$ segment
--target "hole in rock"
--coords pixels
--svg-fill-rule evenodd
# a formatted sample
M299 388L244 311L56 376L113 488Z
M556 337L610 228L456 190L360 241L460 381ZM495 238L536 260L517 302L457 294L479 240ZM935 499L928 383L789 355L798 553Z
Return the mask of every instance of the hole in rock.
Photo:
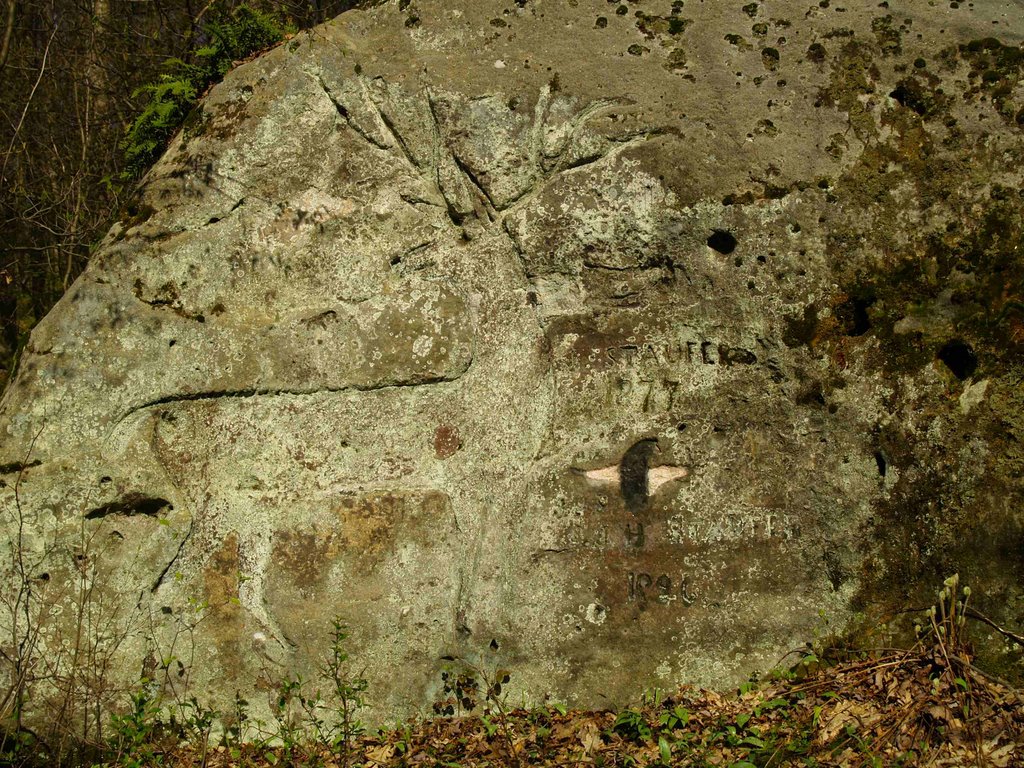
M961 381L973 374L977 367L978 361L976 354L968 344L961 340L953 340L944 345L939 351L937 356L949 369Z
M868 331L871 327L870 319L868 315L867 310L875 301L874 297L868 297L853 300L853 327L850 335L857 336L862 335Z
M157 497L148 497L138 493L131 493L118 500L91 510L84 516L88 520L101 519L112 514L128 516L142 515L149 516L157 516L162 510L174 508L168 500Z
M856 296L841 304L835 310L836 317L843 326L846 335L853 337L861 336L868 332L872 326L867 310L875 303L875 298L872 294L863 296Z
M27 463L16 462L0 465L0 475L4 475L24 472L28 469L39 466L43 463L39 460L34 460Z
M874 456L880 477L885 477L887 473L887 461L883 451L878 451L874 452Z
M913 111L923 117L928 111L928 105L923 96L919 87L912 81L903 81L888 95L901 105Z
M805 307L801 317L785 317L786 327L783 336L783 342L790 348L795 348L805 344L809 346L816 335L818 319L815 305L811 304Z
M707 245L715 251L724 255L730 254L734 251L737 244L736 238L728 231L719 229L715 229L707 241Z
M500 646L497 640L496 639L492 639L489 644L490 648L495 651L499 650Z
M809 384L796 398L796 402L801 405L814 406L826 406L826 400L821 382L815 381Z

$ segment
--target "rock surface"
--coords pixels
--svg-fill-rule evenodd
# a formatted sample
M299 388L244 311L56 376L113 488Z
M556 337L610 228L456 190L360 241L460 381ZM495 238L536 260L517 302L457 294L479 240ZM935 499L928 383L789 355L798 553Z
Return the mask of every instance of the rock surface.
M377 720L427 708L441 696L441 671L462 666L511 670L511 696L598 706L687 681L722 687L776 666L788 651L831 633L888 627L893 610L929 605L943 578L958 570L990 616L1021 631L1024 503L1024 254L1022 246L1023 9L1012 3L673 2L669 0L406 0L344 15L234 70L213 90L144 182L133 210L111 231L86 272L37 330L0 407L0 503L36 598L48 664L66 664L83 635L124 685L157 668L176 693L190 686L221 707L237 692L263 707L286 675L315 676L333 616L345 618ZM1020 656L990 633L989 657L1005 674L1020 675Z

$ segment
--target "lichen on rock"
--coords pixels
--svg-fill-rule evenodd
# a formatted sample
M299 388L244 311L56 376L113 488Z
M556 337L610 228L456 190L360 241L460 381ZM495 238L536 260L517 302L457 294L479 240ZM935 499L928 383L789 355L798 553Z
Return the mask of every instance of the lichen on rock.
M825 633L899 631L893 611L929 603L931 589L956 570L994 621L1020 622L1023 315L1020 30L994 25L991 9L961 9L955 26L926 8L901 17L875 7L746 6L653 4L640 15L608 14L604 0L570 3L423 0L350 12L233 71L204 100L203 119L178 136L141 185L136 216L114 227L85 273L37 330L0 407L0 501L11 532L22 523L30 538L9 538L48 580L37 594L53 615L56 649L78 609L67 586L85 574L118 630L110 670L130 685L144 660L193 643L191 682L222 707L239 691L263 707L284 671L313 675L333 616L345 616L377 720L428 707L450 659L510 669L516 697L594 705L685 682L722 687L773 667L786 652ZM1019 652L994 635L981 647L1007 676L1021 675Z

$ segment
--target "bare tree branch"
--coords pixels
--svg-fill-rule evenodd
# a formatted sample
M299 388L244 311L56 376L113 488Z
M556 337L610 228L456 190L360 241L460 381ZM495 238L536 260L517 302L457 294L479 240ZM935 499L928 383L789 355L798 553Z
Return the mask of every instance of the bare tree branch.
M29 109L33 98L46 70L48 56L52 42L57 32L59 24L55 24L44 50L40 70L26 102L20 118L5 154L3 166L0 170L0 181L6 181L6 172L9 160L19 133Z
M10 51L10 45L13 32L15 18L16 0L7 0L7 16L4 34L2 44L0 44L0 70L2 70L6 65Z

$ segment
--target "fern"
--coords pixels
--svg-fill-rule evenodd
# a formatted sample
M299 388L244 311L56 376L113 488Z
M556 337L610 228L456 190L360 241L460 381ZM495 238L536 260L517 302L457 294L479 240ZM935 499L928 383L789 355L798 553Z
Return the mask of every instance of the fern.
M246 6L240 6L227 19L210 22L203 27L203 37L209 41L193 51L191 63L175 58L166 61L157 81L140 87L132 94L132 98L148 97L148 101L128 128L121 143L124 161L121 178L126 181L139 177L155 162L175 132L184 122L200 97L209 86L223 78L235 62L282 41L286 30L269 16Z

